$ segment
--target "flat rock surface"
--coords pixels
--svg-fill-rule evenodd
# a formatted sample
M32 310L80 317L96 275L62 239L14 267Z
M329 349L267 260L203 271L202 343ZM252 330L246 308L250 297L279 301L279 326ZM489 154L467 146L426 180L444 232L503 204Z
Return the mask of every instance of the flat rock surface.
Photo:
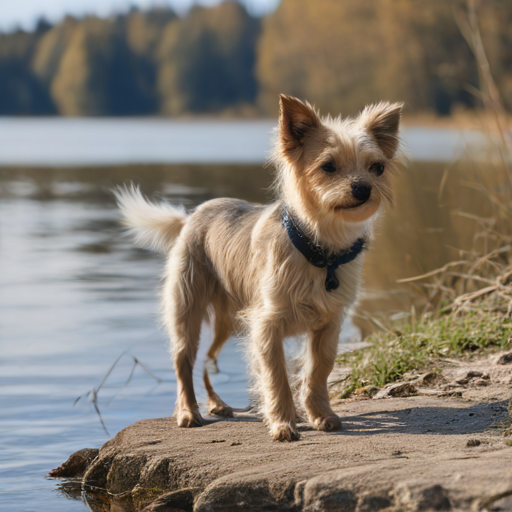
M186 510L203 511L258 510L350 511L397 510L507 510L512 498L512 450L502 433L509 419L506 396L511 389L501 383L493 383L491 378L487 386L466 387L468 398L421 395L397 398L340 400L334 403L334 410L342 417L343 430L332 433L303 429L300 441L289 443L273 442L264 423L253 417L240 415L233 420L214 422L196 429L179 429L173 417L141 421L123 430L101 448L98 456L89 466L83 479L85 489L99 488L108 490L108 502L91 499L89 504L93 510Z

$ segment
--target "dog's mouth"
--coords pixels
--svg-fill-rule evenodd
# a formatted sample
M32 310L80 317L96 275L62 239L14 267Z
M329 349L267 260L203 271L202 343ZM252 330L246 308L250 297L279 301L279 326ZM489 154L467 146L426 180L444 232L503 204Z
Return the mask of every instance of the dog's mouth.
M364 201L359 201L359 202L348 205L338 205L334 207L334 210L338 211L343 210L348 210L355 209L367 203L369 201L367 200L362 200Z

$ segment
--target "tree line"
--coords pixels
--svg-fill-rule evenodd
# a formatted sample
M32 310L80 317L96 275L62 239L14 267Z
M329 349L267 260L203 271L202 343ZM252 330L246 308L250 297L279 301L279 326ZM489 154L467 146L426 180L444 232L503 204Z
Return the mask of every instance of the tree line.
M156 8L146 11L135 10L106 19L91 16L80 19L68 17L53 26L41 19L33 32L18 31L0 34L0 115L63 115L67 116L216 114L245 116L277 114L277 94L283 92L307 99L326 111L354 114L369 102L404 100L410 113L429 111L449 115L454 109L478 107L478 70L468 42L461 33L460 21L465 13L463 0L283 0L275 12L261 19L252 18L242 5L230 0L213 7L194 6L185 17L178 17L170 8ZM508 0L480 0L479 22L492 73L507 108L512 110L512 2Z

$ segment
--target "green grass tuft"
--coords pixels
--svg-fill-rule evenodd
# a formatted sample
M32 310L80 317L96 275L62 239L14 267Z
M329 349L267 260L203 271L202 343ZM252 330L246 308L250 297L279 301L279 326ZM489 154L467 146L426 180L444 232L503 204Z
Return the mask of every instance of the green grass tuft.
M507 346L512 338L512 321L508 315L471 312L466 314L450 315L440 315L426 314L421 316L412 323L403 321L394 323L392 329L373 333L365 340L373 345L357 351L340 356L339 363L351 366L351 375L341 397L346 398L356 389L367 385L381 386L402 379L405 373L413 371L425 371L435 369L441 365L444 359L468 357L493 347L500 348Z

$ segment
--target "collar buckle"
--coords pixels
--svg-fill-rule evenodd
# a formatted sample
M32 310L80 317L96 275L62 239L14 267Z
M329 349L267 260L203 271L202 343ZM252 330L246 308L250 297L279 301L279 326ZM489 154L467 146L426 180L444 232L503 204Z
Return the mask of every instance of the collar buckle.
M316 244L299 228L285 208L282 217L282 223L286 230L291 242L307 260L310 263L316 267L321 268L327 267L327 274L325 284L326 291L331 291L338 288L340 283L335 274L336 269L341 265L346 264L354 260L362 251L366 249L367 244L364 237L359 238L350 248L336 253L329 253L320 246Z

